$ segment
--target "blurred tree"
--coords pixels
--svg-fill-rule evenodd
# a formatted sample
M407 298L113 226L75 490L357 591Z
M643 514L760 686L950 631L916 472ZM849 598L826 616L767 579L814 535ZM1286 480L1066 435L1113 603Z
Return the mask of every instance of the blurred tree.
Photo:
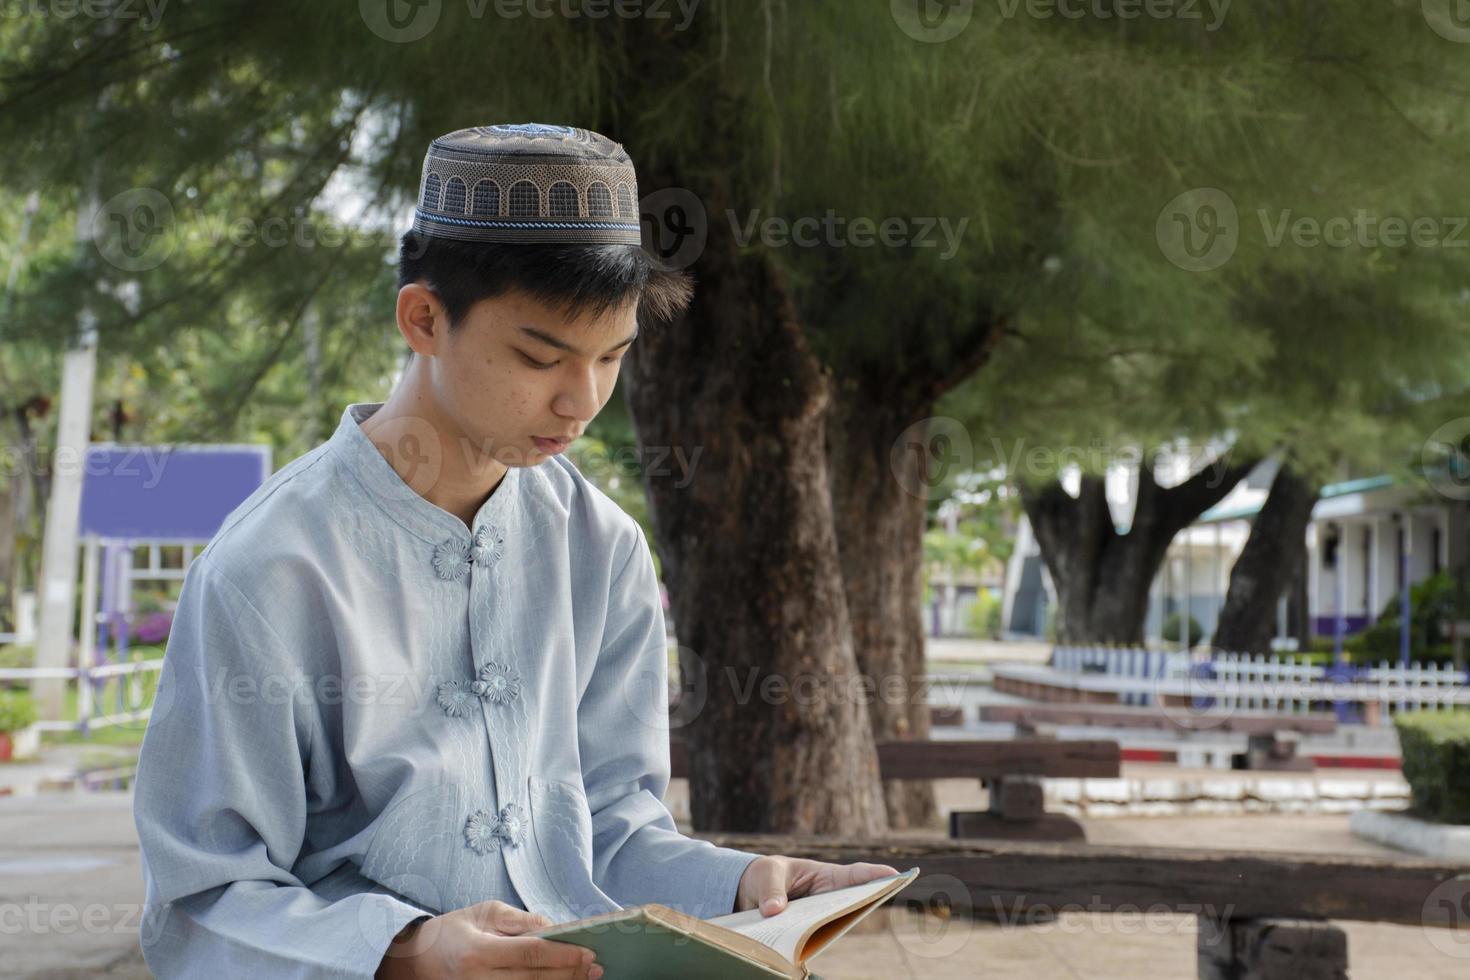
M1086 16L1050 35L1075 42L1071 64L1095 81L1095 102L1063 93L1034 126L1058 196L1058 228L988 367L944 403L948 410L990 438L976 456L1003 465L1024 491L1027 509L1059 596L1058 636L1069 641L1140 642L1147 592L1171 538L1219 500L1262 457L1283 452L1318 483L1347 464L1366 466L1416 448L1409 396L1438 391L1467 366L1462 269L1456 269L1456 164L1467 148L1447 92L1464 90L1465 64L1410 5L1388 4L1335 12L1326 22L1308 3L1233 8L1219 31L1191 30L1182 22L1147 18L1107 24ZM1120 463L1137 485L1130 514L1109 506L1102 476ZM1242 568L1241 588L1295 539L1266 533ZM1155 464L1165 446L1192 460L1191 472L1156 474ZM1059 73L1041 72L1034 84L1057 96Z
M1269 331L1237 325L1234 300L1278 252L1242 227L1224 271L1198 270L1196 238L1213 243L1221 201L1184 211L1186 238L1172 238L1168 200L1196 188L1221 188L1239 206L1303 207L1317 214L1389 202L1391 188L1422 188L1455 154L1404 156L1387 132L1446 140L1464 68L1408 4L1369 5L1325 15L1307 0L1232 11L1223 26L1176 18L1043 18L976 7L972 23L940 45L902 3L856 18L849 3L704 2L688 22L653 17L503 16L483 5L423 4L407 26L374 18L373 8L224 1L168 7L162 22L97 41L83 24L38 16L0 21L0 142L8 181L48 187L47 207L64 217L86 161L105 153L115 250L99 285L64 262L33 274L20 298L26 324L62 323L83 296L103 310L106 349L139 359L150 404L135 407L137 431L215 438L262 434L299 452L350 393L381 389L392 371L390 239L307 246L295 233L307 225L401 229L428 139L472 122L534 118L575 121L610 134L633 150L653 225L669 230L663 191L687 190L704 212L695 305L687 317L634 345L624 381L642 463L661 452L699 460L687 474L642 469L680 638L714 680L707 707L685 731L695 759L692 812L700 828L865 833L930 811L922 797L880 793L872 738L926 733L927 713L911 696L871 705L846 695L853 675L912 677L923 670L918 597L926 500L936 491L935 412L941 398L1000 438L1048 446L1231 438L1241 464L1277 442L1243 438L1251 400L1229 386L1269 355ZM1068 636L1095 632L1087 615L1146 589L1161 539L1210 497L1195 485L1148 492L1123 542L1090 491L1079 501L1048 483L1059 467L1008 470L1056 514L1046 556L1065 582ZM89 97L83 76L101 69L122 93L102 119L100 144L81 142L72 108ZM727 680L772 674L828 685L814 703L744 699ZM814 246L790 231L801 217L814 219ZM265 248L268 222L291 233ZM898 241L875 235L893 217Z

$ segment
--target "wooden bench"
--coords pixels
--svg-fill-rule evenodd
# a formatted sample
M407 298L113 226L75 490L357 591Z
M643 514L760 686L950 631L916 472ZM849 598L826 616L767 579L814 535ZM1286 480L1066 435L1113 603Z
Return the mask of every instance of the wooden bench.
M1178 730L1179 724L1166 713L1156 709L1077 703L1055 703L1040 705L985 705L980 707L980 719L986 722L1024 724L1039 724L1172 730ZM1321 712L1307 715L1255 713L1236 713L1208 720L1211 731L1242 733L1249 735L1269 735L1278 732L1297 732L1303 734L1331 734L1337 730L1337 720L1331 713Z
M1250 734L1246 753L1232 753L1232 768L1239 770L1303 772L1312 772L1316 768L1311 758L1297 754L1299 739L1295 733Z
M1311 980L1347 977L1347 937L1330 919L1368 921L1470 931L1470 878L1463 867L1427 860L1338 857L1330 855L1096 846L1072 843L939 841L902 835L868 840L763 835L697 834L717 844L758 853L781 854L840 863L877 862L903 869L919 866L923 873L895 901L1011 924L1040 921L1067 909L1134 914L1159 908L1198 916L1197 971L1202 980L1250 977L1259 980ZM1451 948L1465 948L1466 940L1445 936Z
M881 742L877 745L880 775L884 779L921 780L975 778L990 786L990 808L986 811L953 811L950 815L950 836L957 839L990 838L1040 840L1084 840L1082 825L1070 817L1044 811L1044 779L1050 777L1091 778L1117 778L1121 771L1121 754L1116 741L1024 739L1020 740L906 740ZM688 747L680 737L670 739L672 776L687 778L689 771Z
M962 706L931 706L929 710L931 727L958 727L964 725L964 710Z

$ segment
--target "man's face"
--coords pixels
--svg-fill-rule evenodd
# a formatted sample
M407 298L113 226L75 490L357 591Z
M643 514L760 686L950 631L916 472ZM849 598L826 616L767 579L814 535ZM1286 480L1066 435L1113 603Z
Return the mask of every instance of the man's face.
M513 292L475 304L457 327L446 335L430 370L440 407L457 424L475 450L510 466L535 466L579 436L612 395L622 359L637 331L636 301L597 316L584 313L572 318L521 293Z

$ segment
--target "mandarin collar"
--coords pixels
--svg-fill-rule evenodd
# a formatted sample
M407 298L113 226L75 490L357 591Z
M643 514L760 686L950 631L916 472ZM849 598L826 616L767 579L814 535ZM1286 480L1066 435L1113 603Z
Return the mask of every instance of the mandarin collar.
M355 476L376 504L407 530L426 541L437 545L451 541L470 541L486 527L502 532L509 530L515 511L515 503L521 480L519 467L510 467L495 490L482 504L475 514L472 527L467 527L459 518L427 500L405 482L362 429L360 424L383 406L382 402L348 404L338 426L328 443L332 451Z

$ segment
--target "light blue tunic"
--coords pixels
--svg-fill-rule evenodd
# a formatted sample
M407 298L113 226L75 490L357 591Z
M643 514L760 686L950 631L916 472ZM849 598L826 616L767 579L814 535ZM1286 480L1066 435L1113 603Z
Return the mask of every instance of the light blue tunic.
M669 779L665 627L651 554L640 527L561 456L509 472L475 515L473 531L406 485L358 426L376 404L351 404L331 440L283 468L236 510L187 572L137 773L134 812L141 841L148 905L141 936L147 963L158 977L371 977L392 937L413 919L495 898L560 921L655 901L703 918L732 912L739 878L754 856L681 836L662 801Z

